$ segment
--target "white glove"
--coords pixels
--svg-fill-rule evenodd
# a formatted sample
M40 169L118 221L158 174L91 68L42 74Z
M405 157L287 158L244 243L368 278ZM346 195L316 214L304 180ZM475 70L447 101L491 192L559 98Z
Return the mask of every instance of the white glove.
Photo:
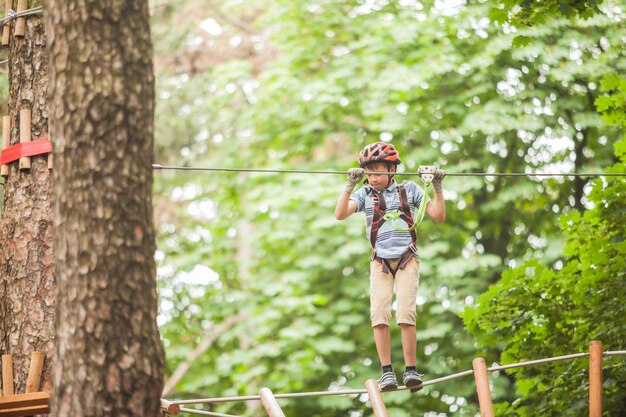
M436 169L432 182L434 191L437 192L442 192L442 182L446 175L445 171L438 169Z
M360 168L350 168L347 174L348 182L345 188L345 192L351 193L356 185L363 179L364 175L364 169Z

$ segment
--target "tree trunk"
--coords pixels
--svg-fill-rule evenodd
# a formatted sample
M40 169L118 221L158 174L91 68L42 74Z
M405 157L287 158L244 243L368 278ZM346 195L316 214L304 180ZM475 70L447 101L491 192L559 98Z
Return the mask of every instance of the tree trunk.
M0 224L0 352L14 354L15 393L24 392L31 351L43 351L49 359L54 350L55 297L52 210L51 172L48 168L47 156L32 156L30 170L20 170L18 160L9 164L9 175L5 178L4 193L4 202ZM20 109L30 109L32 116L32 141L48 134L48 60L46 48L46 35L41 14L27 16L25 37L14 38L15 20L11 24L11 34L9 50L9 114L11 121L11 144L19 143ZM44 369L44 385L49 385L49 370L51 361L47 360ZM39 6L41 2L31 1L29 7Z
M163 383L164 356L156 321L157 307L154 228L151 196L153 151L154 81L147 1L126 1L52 0L47 3L46 26L48 32L50 57L51 133L55 139L55 160L54 181L58 300L56 361L53 367L53 391L50 414L57 416L159 416L159 399Z

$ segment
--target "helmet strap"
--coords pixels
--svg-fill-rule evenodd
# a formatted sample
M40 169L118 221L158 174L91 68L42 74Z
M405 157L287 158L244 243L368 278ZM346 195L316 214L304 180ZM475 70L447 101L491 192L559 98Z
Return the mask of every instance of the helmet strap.
M394 175L395 174L389 174L388 177L388 184L387 186L391 185ZM386 163L388 172L391 172L392 168L392 164L388 163Z

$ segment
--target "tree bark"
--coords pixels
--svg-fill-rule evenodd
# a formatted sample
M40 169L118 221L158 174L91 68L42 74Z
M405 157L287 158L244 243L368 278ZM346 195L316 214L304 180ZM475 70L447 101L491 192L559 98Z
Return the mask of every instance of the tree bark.
M0 224L0 353L13 353L14 361L15 393L24 393L31 351L41 351L49 358L54 350L55 297L52 206L51 174L47 165L47 156L32 156L30 169L21 171L18 160L9 164L9 175L5 178L4 193L4 202ZM48 134L48 58L46 48L46 35L41 14L26 17L26 32L24 37L13 37L15 21L11 24L11 35L9 49L9 114L11 121L11 145L19 143L19 119L20 109L31 109L32 141ZM49 385L49 372L51 360L46 360L44 370L43 386ZM39 6L41 1L30 1L29 7Z
M52 0L47 2L46 17L50 57L51 134L56 139L54 181L58 297L57 304L57 359L53 368L53 391L50 413L55 416L159 416L159 399L163 384L164 355L156 322L157 307L154 228L151 196L153 151L154 81L147 1L127 1Z

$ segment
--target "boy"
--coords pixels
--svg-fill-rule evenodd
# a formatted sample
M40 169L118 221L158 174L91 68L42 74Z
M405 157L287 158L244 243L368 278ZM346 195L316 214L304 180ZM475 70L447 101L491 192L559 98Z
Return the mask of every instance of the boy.
M359 167L348 170L348 182L337 203L335 214L336 220L343 220L358 211L366 213L366 233L373 250L370 266L370 299L371 319L378 356L382 367L382 375L378 382L381 390L392 390L398 387L396 376L392 368L389 326L391 315L392 294L395 287L397 305L396 322L401 328L401 336L405 365L403 380L404 386L416 388L422 384L422 375L416 371L416 300L420 274L419 269L420 263L416 243L416 231L399 231L413 226L413 214L424 196L424 190L411 180L398 185L391 174L379 174L387 172L393 173L401 162L394 146L383 142L377 142L364 147L359 156ZM445 206L442 190L442 182L446 172L437 169L432 182L435 193L434 201L427 202L425 213L438 223L445 220ZM395 222L397 230L390 221L385 221L383 214L400 210L400 216ZM366 185L353 194L353 189L362 179L367 174Z

